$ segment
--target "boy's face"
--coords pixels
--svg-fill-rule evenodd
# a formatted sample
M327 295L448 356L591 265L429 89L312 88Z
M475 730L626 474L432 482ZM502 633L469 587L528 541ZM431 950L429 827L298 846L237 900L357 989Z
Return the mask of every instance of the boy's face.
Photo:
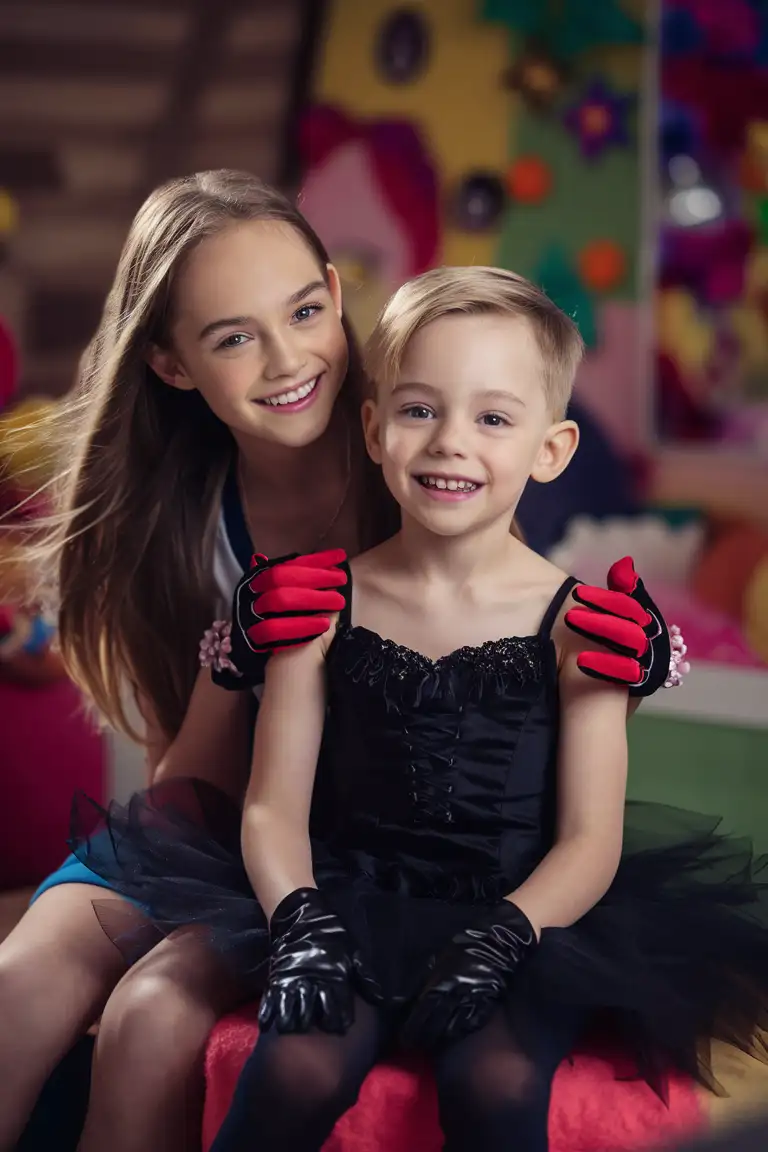
M524 320L502 315L451 316L437 320L419 331L409 345L398 379L393 384L380 386L376 402L368 403L365 411L366 437L370 454L382 467L386 483L405 513L438 535L458 535L503 519L507 527L529 477L549 481L565 469L578 443L578 431L572 421L553 423L545 394L542 356L530 325Z

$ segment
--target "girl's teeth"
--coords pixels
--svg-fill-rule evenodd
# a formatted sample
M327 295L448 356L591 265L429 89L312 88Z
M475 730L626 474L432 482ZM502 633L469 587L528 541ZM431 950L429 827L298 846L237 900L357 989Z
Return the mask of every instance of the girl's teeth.
M266 398L263 403L273 406L284 405L294 403L307 397L314 389L318 380L316 378L298 388L271 398Z

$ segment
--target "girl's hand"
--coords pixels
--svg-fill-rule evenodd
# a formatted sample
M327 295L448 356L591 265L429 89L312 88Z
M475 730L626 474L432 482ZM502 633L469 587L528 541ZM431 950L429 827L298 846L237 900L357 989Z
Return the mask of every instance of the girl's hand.
M470 927L458 933L436 961L403 1029L403 1042L407 1047L429 1049L445 1041L453 1041L480 1029L487 1023L523 958L538 940L528 917L514 904L506 900L499 905L486 910Z
M672 628L672 638L663 617L635 571L632 558L626 557L612 565L608 575L608 589L578 584L572 594L582 607L569 609L564 618L566 625L573 631L606 649L605 653L585 652L578 657L578 667L588 676L625 685L633 697L648 697L662 687L678 685L689 666L684 662L685 648L678 629Z
M274 1025L280 1033L306 1032L315 1027L331 1033L345 1034L353 1022L355 985L366 998L378 1000L378 990L374 981L365 973L346 930L336 915L327 909L320 893L315 888L302 888L290 893L277 907L271 919L270 930L272 941L269 976L259 1011L259 1026L264 1032Z
M344 550L337 549L306 555L293 554L270 561L264 556L254 556L251 569L241 579L234 592L231 629L228 625L224 636L219 621L215 626L223 635L214 639L225 642L224 660L207 659L213 666L214 680L223 687L241 689L263 682L266 661L273 652L284 647L305 645L329 629L332 615L342 610L345 604L344 595L337 590L347 584L347 576L341 567L347 560ZM201 650L201 663L206 654Z

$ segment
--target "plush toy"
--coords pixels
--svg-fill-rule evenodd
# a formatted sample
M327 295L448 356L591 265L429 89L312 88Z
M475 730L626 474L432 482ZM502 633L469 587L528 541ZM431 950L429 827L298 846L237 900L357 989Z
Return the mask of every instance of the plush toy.
M35 604L23 551L30 525L49 511L46 489L53 477L53 454L47 434L55 411L54 402L40 399L29 399L11 407L0 416L0 516L4 530L0 538L0 679L16 681L23 684L46 683L66 676L61 661L52 648L56 632L55 625Z
M753 524L732 524L720 530L703 553L692 577L692 585L695 595L704 603L739 621L747 641L755 653L768 665L768 532Z
M49 400L32 399L10 406L0 414L0 614L0 864L0 891L34 886L60 864L66 853L69 812L75 789L103 797L106 772L105 742L85 712L81 695L68 676L55 646L56 624L39 607L24 550L32 523L50 510L46 492L53 475L52 426L57 404ZM7 382L0 394L11 398L14 390Z

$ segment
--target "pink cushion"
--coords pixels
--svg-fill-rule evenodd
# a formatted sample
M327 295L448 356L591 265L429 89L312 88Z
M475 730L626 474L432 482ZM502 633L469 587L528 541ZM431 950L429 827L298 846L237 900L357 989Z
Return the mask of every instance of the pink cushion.
M706 662L749 668L765 668L765 663L760 656L751 649L744 635L741 623L698 599L688 586L678 587L653 584L653 594L667 622L680 628L688 650L688 657L693 665Z
M573 1062L563 1062L555 1078L549 1123L551 1152L627 1152L657 1145L660 1141L694 1129L704 1124L704 1114L695 1085L682 1078L672 1078L668 1110L644 1083L619 1079L630 1072L618 1056L597 1045L588 1045L576 1052ZM433 1080L428 1070L405 1060L378 1065L366 1080L356 1105L340 1120L325 1147L325 1152L438 1152L442 1147ZM241 1070L259 1035L253 1008L225 1017L213 1031L209 1044L206 1063L207 1090L203 1129L203 1149L207 1152L226 1114Z
M102 801L105 788L106 754L104 738L85 714L82 697L70 680L62 679L52 683L31 687L0 681L0 890L35 885L59 866L66 855L70 810L73 792L80 788L97 801Z

